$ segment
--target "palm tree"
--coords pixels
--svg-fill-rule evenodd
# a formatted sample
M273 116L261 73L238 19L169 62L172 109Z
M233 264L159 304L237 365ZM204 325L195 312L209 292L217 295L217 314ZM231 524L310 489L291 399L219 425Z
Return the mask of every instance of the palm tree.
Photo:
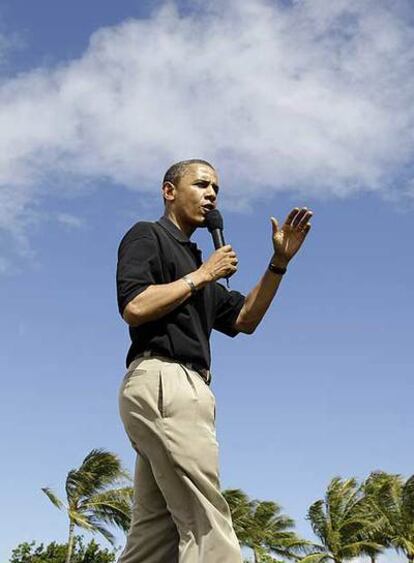
M251 510L251 502L247 495L241 489L229 489L223 491L223 495L229 506L232 518L233 527L237 537L241 545L246 545L250 538Z
M359 511L372 521L373 525L369 533L370 538L385 548L390 547L388 520L382 512L378 504L378 493L383 480L382 476L389 477L387 474L381 474L373 472L362 484L363 497L359 506ZM377 557L383 550L367 549L365 553L369 556L371 563L376 563Z
M383 546L373 538L374 532L377 528L377 522L374 516L361 508L364 501L363 489L353 478L344 480L336 476L330 483L324 498L313 503L309 508L307 517L310 521L313 531L322 544L318 550L302 559L302 563L324 563L328 561L340 563L362 555L374 556L382 551Z
M414 475L404 481L400 475L390 474L381 471L377 471L370 474L364 483L366 510L376 515L377 527L373 537L382 541L383 545L394 548L397 552L401 552L407 557L407 561L414 562Z
M249 547L253 550L255 563L278 562L271 556L274 555L296 559L298 553L306 551L310 543L297 537L295 533L290 529L294 527L294 521L290 518L281 513L281 508L276 502L266 501L250 500L246 494L239 489L225 490L223 494L229 505L235 531L241 545Z
M69 520L69 533L66 563L70 563L73 547L75 527L83 528L92 533L101 533L112 545L116 539L104 524L110 524L115 525L125 531L129 529L131 514L133 489L125 484L126 479L130 481L128 473L123 469L119 458L115 454L99 449L93 449L85 458L78 469L73 469L68 473L65 484L67 503L62 502L51 489L46 487L41 489L57 508L66 510Z

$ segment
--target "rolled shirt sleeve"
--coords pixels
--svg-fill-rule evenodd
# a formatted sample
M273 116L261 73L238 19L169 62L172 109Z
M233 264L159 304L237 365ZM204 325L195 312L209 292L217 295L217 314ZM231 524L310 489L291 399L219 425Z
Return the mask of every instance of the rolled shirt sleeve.
M117 274L117 295L119 311L122 317L126 305L149 286L158 283L162 282L162 276L160 256L157 239L150 230L141 224L140 226L132 229L126 234L119 247L118 253Z
M235 327L235 322L243 306L245 300L245 296L234 290L228 290L225 286L220 283L216 282L215 287L216 313L213 328L227 335L232 337L236 336L239 332Z

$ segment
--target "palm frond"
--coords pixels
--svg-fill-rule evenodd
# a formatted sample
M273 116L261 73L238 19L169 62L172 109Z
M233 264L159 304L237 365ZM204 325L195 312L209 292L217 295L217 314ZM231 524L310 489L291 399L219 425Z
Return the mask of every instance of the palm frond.
M115 538L113 534L93 515L89 514L90 515L85 514L81 515L77 514L73 514L73 520L76 524L78 526L84 529L93 534L99 533L105 537L111 544L114 544Z
M357 481L353 478L344 480L339 477L334 477L329 484L325 498L326 513L333 529L338 531L340 523L349 510L356 499L358 494Z
M317 537L321 540L325 546L328 539L328 533L327 517L324 510L325 502L321 499L314 502L308 509L307 518L310 522L312 529Z
M66 481L66 490L69 502L73 504L78 502L104 490L109 486L113 486L122 482L122 480L131 480L129 473L122 467L120 459L116 454L100 449L93 449L85 458L79 468L71 470L68 474Z
M78 487L78 479L77 474L78 476L77 470L73 469L68 472L65 484L65 489L68 502L69 506L75 504L79 496L79 492L77 491Z
M342 547L340 554L344 558L351 558L367 554L374 553L380 554L383 550L383 546L375 542L363 541L359 541L352 543L348 543Z
M93 527L90 523L90 519L88 515L89 514L79 513L78 511L74 510L69 510L68 513L70 520L77 526L81 528L91 532L93 531Z
M120 458L115 454L102 449L93 449L84 459L78 471L97 476L96 477L96 487L103 487L108 484L111 484L115 481L122 479L130 480L131 478L129 474L122 466Z
M253 506L252 502L244 492L240 489L227 489L222 493L229 506L232 518L234 530L239 540L242 545L248 545L251 543L250 532L252 516Z
M94 516L98 520L114 525L125 531L129 529L130 525L132 508L133 494L133 487L124 487L122 488L114 489L100 493L89 498L89 500L83 503L80 508L82 511L86 511Z
M60 510L66 506L64 504L51 489L47 487L45 487L41 489L46 495L52 503L53 504Z
M114 544L115 538L107 528L103 526L100 520L93 514L81 514L75 511L70 511L69 516L72 522L77 526L88 531L88 532L93 534L98 533L102 534L111 544Z
M405 483L402 490L402 504L404 513L414 524L414 475L412 475Z
M328 561L334 561L333 557L326 553L317 553L313 554L310 554L299 560L300 562L301 563L324 563Z
M114 545L116 540L115 536L106 528L102 525L97 522L94 525L94 533L99 533L112 545Z

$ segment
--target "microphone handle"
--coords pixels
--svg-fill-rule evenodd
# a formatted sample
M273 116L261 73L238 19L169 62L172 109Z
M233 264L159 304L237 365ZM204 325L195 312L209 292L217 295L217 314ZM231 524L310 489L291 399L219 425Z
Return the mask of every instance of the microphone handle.
M222 247L225 246L224 236L223 235L223 231L220 229L213 229L211 232L212 237L215 250L217 250Z
M225 246L225 242L222 229L213 229L211 232L212 237L215 250L217 250L222 247ZM229 288L229 279L227 276L226 281L227 288Z

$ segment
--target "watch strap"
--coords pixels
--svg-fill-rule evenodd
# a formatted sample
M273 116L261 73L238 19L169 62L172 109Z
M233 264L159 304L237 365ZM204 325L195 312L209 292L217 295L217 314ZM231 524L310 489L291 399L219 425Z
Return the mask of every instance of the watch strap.
M270 261L268 268L270 271L279 275L283 275L286 273L287 269L286 267L284 268L277 266L271 262Z

